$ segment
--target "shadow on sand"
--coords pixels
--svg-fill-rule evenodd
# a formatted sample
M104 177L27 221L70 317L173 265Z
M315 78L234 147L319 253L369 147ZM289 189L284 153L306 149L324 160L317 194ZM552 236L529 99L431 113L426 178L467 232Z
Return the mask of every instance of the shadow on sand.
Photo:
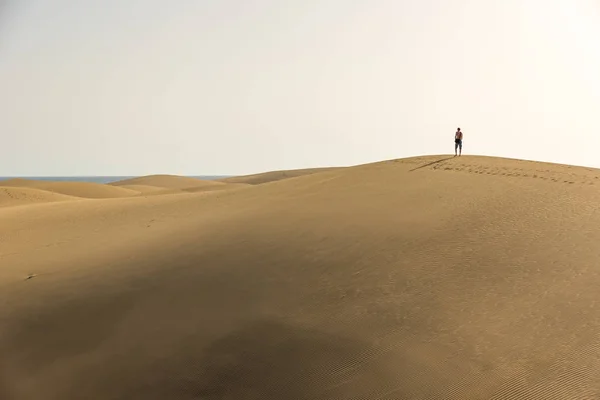
M299 400L338 399L350 399L361 393L373 391L373 385L378 388L389 387L392 378L402 371L391 371L378 362L368 362L368 368L361 368L362 363L378 353L367 343L312 330L266 320L252 323L216 341L203 351L201 357L190 362L185 370L189 371L190 375L179 380L178 388L169 394L177 393L180 399L261 399L268 400L291 399ZM394 395L402 395L400 390Z

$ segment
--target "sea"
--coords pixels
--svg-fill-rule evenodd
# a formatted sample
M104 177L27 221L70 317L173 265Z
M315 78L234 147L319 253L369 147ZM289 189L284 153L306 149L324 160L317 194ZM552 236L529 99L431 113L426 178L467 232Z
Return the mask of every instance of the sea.
M52 177L48 176L40 177L30 176L32 177L22 176L17 177L0 177L0 184L1 186L1 181L15 178L35 180L56 181L64 181L87 182L105 184L111 183L127 179L135 178L138 176L67 176L69 177L61 176L56 176ZM189 177L207 180L214 180L226 178L231 176L225 175L222 176L218 175L202 175L198 176L189 176Z

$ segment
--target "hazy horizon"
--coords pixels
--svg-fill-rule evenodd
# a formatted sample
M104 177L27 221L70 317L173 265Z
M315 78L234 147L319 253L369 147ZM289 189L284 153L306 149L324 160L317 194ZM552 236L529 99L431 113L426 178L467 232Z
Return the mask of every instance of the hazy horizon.
M274 170L353 165L425 154L447 154L453 152L452 136L459 125L464 132L464 153L600 167L597 150L600 145L600 121L594 114L600 104L600 2L593 0L558 1L508 0L504 2L455 0L345 2L341 0L301 1L249 0L194 1L112 0L92 4L65 0L51 2L6 0L0 8L0 93L2 145L0 176L136 176L160 173L186 175L239 175Z

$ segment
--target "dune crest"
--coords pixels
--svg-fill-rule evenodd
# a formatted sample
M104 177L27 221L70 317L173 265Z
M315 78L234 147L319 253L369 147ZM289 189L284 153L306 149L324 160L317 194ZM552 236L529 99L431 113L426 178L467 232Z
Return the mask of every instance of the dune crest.
M216 191L222 191L241 188L250 186L251 185L240 183L229 183L214 181L204 180L182 176L170 175L152 175L142 177L134 178L112 183L115 186L139 191L144 196L168 195L172 194L195 193L206 193Z
M211 186L219 186L224 184L222 182L203 180L196 178L173 175L151 175L149 176L145 176L123 180L121 181L110 183L114 186L122 186L139 185L159 187L165 189L183 189L192 187Z
M166 189L163 187L153 186L149 185L135 184L123 184L121 185L116 185L116 186L127 189L131 190L136 191L142 194L153 193L160 191L164 191Z
M75 200L80 200L79 198L32 188L10 187L4 187L0 186L0 207L12 206L42 203Z
M314 168L308 169L286 170L276 171L247 175L224 178L217 181L227 183L232 183L256 185L291 178L323 172L332 171L338 169L337 167L331 167L329 168Z
M93 199L128 197L137 195L140 193L133 190L102 184L87 182L63 181L49 181L22 179L19 178L1 181L1 185L7 187L16 187L33 188L42 190L76 197Z

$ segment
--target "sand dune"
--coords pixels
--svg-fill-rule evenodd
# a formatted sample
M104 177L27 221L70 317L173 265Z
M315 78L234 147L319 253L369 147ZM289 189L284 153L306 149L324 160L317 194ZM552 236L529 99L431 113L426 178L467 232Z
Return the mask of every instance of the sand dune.
M149 176L146 176L124 180L112 183L113 186L125 186L136 185L153 186L168 189L183 189L192 187L211 186L219 186L224 184L220 182L203 180L189 177L172 175L153 175Z
M56 193L83 198L93 198L95 199L128 197L140 194L133 190L102 184L86 182L60 181L46 181L22 179L18 178L4 181L1 184L6 187L24 187L33 188Z
M181 190L191 193L213 191L228 190L245 188L250 186L249 184L237 183L229 183L220 185L201 186L189 187Z
M119 187L131 190L136 191L143 194L150 193L152 193L165 190L165 188L156 186L144 185L140 185L134 184L128 185L124 184L126 185L119 185Z
M43 204L0 208L0 399L140 399L594 399L600 392L600 266L600 214L596 212L600 189L600 170L496 158L432 156L390 161L323 172L235 190L220 191L209 196L199 193Z
M314 168L310 169L284 170L241 176L231 177L218 180L218 181L228 183L239 183L256 185L280 180L323 172L328 171L332 171L339 168Z
M246 184L220 184L214 185L208 184L206 185L202 184L198 186L189 187L173 189L163 188L159 188L158 190L142 189L141 192L142 195L147 196L178 194L197 193L209 193L243 188L251 186ZM141 185L128 185L123 187L134 188Z
M32 188L8 187L0 187L0 207L32 204L52 202L60 201L77 200L77 197L68 196L60 194Z

